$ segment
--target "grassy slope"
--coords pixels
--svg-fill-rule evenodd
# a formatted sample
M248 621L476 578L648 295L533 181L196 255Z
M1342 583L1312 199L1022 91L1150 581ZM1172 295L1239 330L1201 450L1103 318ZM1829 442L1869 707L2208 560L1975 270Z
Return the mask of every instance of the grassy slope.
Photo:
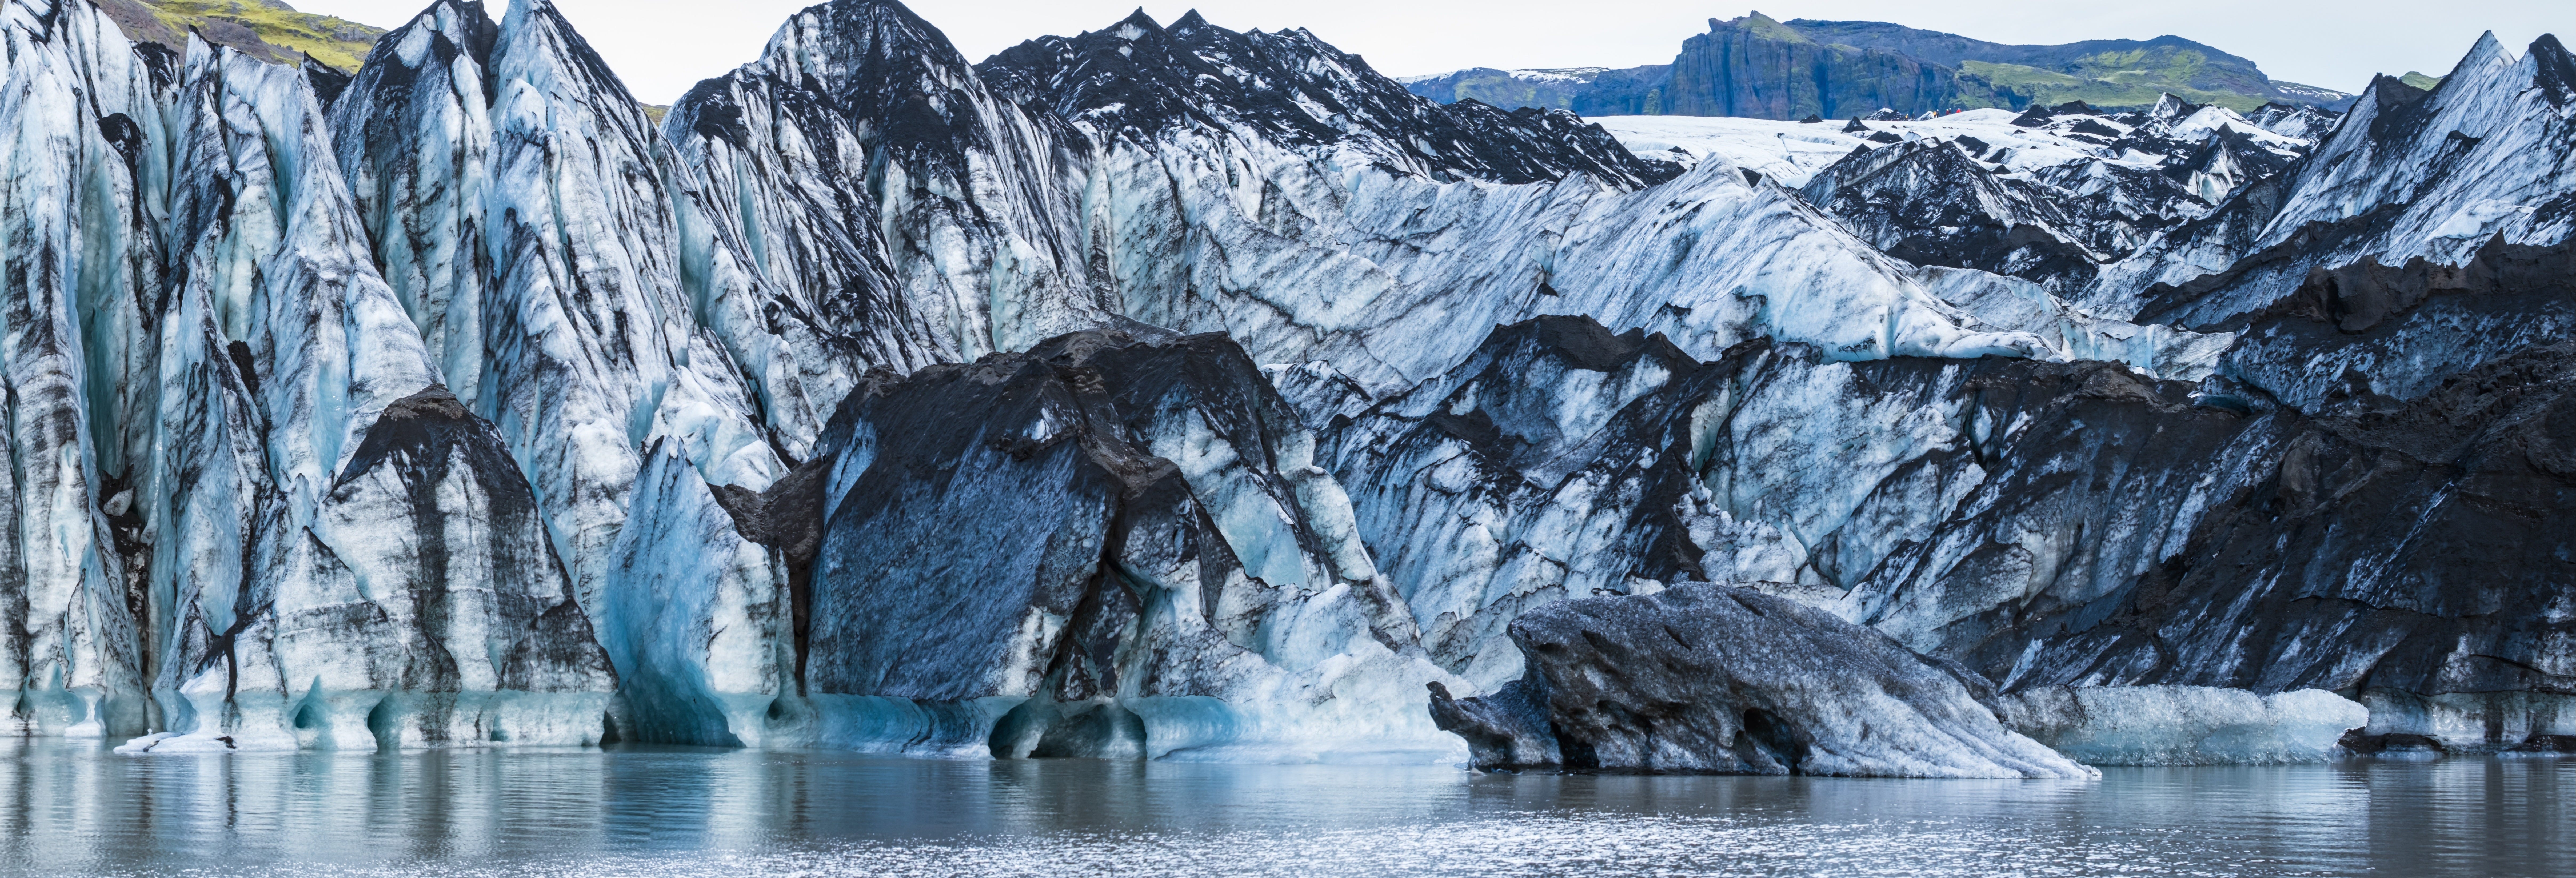
M2027 66L1973 61L1962 62L1963 71L2015 92L2031 96L2035 103L2050 105L2079 100L2095 107L2125 109L2152 107L2167 91L2195 103L2220 105L2242 112L2261 107L2268 99L2239 93L2196 88L2187 84L2196 70L2197 52L2182 52L2161 67L2121 69L2121 63L2140 59L2112 57L2113 52L2091 59L2087 67L2096 77L2081 77Z
M1815 42L1803 33L1755 10L1740 21L1741 25L1758 37L1796 44L1811 44Z
M2079 99L2100 107L2124 109L2151 107L2162 94L2169 92L2198 103L2224 105L2242 111L2276 98L2328 102L2344 96L2329 90L2269 80L2249 61L2178 38L2164 37L2149 41L2095 41L2054 46L2015 46L1984 43L1959 36L1876 22L1809 21L1802 19L1780 26L1816 41L1875 46L1957 66L1963 73L2014 93L2019 98L2053 105Z
M305 54L333 67L353 73L363 62L376 40L387 31L328 16L301 13L268 0L130 0L102 3L130 32L133 39L183 43L188 29L194 26L213 41L280 63L299 63ZM126 20L138 13L150 15L161 28ZM120 15L120 5L128 8Z

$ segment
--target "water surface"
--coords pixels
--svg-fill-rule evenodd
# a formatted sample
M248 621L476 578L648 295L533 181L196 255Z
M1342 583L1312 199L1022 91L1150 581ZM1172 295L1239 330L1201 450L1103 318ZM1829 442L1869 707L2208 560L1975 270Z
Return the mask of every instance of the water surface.
M2101 781L1932 781L1702 777L1480 776L1448 768L899 760L846 754L642 749L127 757L80 745L0 743L0 873L58 875L926 875L2032 875L2381 875L2574 876L2576 865L2576 759L2468 759L2276 767L2107 770Z

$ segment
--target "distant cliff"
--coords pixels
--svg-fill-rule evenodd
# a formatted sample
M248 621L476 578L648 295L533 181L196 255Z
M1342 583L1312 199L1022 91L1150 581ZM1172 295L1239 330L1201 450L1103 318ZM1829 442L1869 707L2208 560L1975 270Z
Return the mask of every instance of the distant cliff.
M2267 102L2320 105L2350 97L2332 90L2270 80L2253 61L2175 35L2146 40L2093 40L2057 45L2009 45L1880 22L1823 21L1797 19L1786 27L1819 42L1894 51L1928 63L1954 67L2028 103L2055 104L2079 100L2096 107L2123 109L2152 107L2163 93L2246 112Z
M1622 69L1512 70L1482 68L1404 80L1413 93L1447 103L1470 98L1501 107L1537 106L1589 115L1696 115L1795 119L1813 115L1846 119L1887 108L1907 115L1984 107L2021 108L2078 101L2107 110L2148 109L2165 93L2247 112L2269 103L2340 108L2351 96L2328 89L2271 80L2250 60L2174 35L2147 40L2098 40L2047 46L2001 44L1887 23L1796 20L1783 23L1756 12L1730 21L1711 20L1709 32L1688 38L1673 63Z
M2026 105L1957 70L1891 50L1824 43L1758 13L1731 21L1711 21L1711 32L1688 39L1674 63L1666 100L1666 114L1794 119L1815 115L1837 118L1867 114L1883 108L1911 114L1948 109Z
M1622 69L1578 68L1505 70L1493 68L1474 68L1436 75L1409 77L1398 80L1412 93L1446 104L1471 99L1503 108L1531 107L1568 110L1583 115L1665 115L1671 112L1663 96L1672 79L1673 65L1661 64Z
M1411 92L1446 104L1471 99L1499 107L1537 107L1545 109L1573 109L1575 96L1590 89L1601 75L1612 72L1602 68L1536 69L1506 70L1491 68L1472 68L1438 75L1403 78L1399 80Z

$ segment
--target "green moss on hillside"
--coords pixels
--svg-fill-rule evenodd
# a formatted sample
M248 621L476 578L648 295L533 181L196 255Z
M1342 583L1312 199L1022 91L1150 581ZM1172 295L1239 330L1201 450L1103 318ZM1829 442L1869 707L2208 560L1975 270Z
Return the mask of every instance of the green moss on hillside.
M1793 28L1788 26L1757 11L1754 11L1740 21L1741 26L1761 38L1796 44L1812 44L1816 42Z
M2088 71L2102 74L2091 78L2020 65L1970 61L1962 62L1963 72L1991 83L1999 89L2028 97L2031 103L2053 105L2079 100L2093 106L2109 109L2151 108L2166 92L2200 104L2216 104L2244 113L2263 106L2267 99L2238 93L2197 88L2187 84L2198 66L2185 60L2159 69L2115 69L2124 59L2094 56L2103 63L2088 66ZM2177 58L2198 53L2175 53ZM2105 53L2131 56L2142 53Z
M328 16L300 13L280 0L99 0L99 5L133 40L163 43L177 49L185 46L187 32L192 28L208 40L275 63L299 64L305 55L344 71L356 71L384 30Z
M2431 76L2415 71L2410 71L2399 77L2399 81L2409 86L2420 89L2429 90L2439 85L2443 78Z

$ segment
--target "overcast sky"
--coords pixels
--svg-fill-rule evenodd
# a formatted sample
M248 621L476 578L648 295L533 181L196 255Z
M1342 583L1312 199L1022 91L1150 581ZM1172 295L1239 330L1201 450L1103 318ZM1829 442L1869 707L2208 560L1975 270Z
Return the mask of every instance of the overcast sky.
M2576 34L2576 3L2569 0L2148 0L2113 4L2062 0L1769 0L1758 5L1660 0L1199 0L1143 3L1148 13L1167 23L1194 6L1219 26L1237 29L1303 27L1391 75L1432 73L1467 67L1631 66L1669 62L1685 38L1705 30L1707 18L1734 18L1756 7L1773 17L1888 21L1999 42L2048 44L2080 40L2180 35L2253 60L2272 78L2355 92L2376 72L2447 72L2483 30L2492 30L2517 54L2541 33ZM786 17L814 0L556 0L643 101L666 105L699 81L752 60ZM1136 0L919 0L910 6L946 33L971 60L979 60L1027 38L1102 28L1137 8ZM288 0L296 7L391 29L428 4L428 0ZM486 0L497 17L510 0Z

